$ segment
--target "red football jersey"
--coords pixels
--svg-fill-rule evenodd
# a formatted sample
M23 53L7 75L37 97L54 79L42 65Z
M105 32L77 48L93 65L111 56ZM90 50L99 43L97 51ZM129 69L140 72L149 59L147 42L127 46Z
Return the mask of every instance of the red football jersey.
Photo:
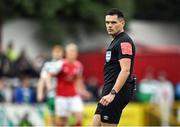
M58 96L75 96L77 93L75 88L76 86L75 82L77 78L78 75L81 74L82 74L82 69L83 71L82 64L78 61L73 62L75 63L69 63L65 60L64 59L61 70L60 71L57 75L57 79L56 94Z

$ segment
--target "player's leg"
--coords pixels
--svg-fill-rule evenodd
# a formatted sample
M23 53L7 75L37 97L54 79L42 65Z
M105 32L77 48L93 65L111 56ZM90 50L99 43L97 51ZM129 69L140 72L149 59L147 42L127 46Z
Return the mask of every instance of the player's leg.
M93 119L92 126L101 126L101 118L100 114L95 114Z
M78 96L71 97L70 102L70 110L74 116L76 120L76 124L74 125L79 126L83 125L82 124L83 118L83 102L80 96L76 95Z
M55 97L48 97L47 100L47 105L50 111L51 115L51 125L55 125Z
M68 121L68 107L69 107L67 98L65 97L57 96L55 100L55 116L56 114L55 125L58 126L66 126Z
M107 106L103 106L102 104L98 103L97 107L93 121L93 126L117 126L119 122L122 112L122 111L125 106L125 104L120 95L117 95L113 101L112 103L111 103Z
M67 126L68 118L66 117L60 117L56 116L55 121L55 125L58 126Z
M97 106L94 117L92 122L92 126L101 126L101 115L103 111L103 106L99 103L98 102Z
M82 124L83 116L83 112L73 112L73 116L75 117L76 121L75 125L77 126L81 126Z

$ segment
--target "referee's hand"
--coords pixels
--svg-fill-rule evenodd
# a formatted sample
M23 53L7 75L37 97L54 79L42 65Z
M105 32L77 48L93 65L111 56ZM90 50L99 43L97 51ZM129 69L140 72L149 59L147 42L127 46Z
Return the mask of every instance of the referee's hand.
M114 94L109 94L107 95L102 97L100 101L98 102L100 103L104 106L107 106L114 100L115 96Z

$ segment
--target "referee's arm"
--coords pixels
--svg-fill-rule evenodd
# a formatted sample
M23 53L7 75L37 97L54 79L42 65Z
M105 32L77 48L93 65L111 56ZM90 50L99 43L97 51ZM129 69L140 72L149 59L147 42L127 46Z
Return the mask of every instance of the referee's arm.
M111 89L116 92L116 93L120 91L120 90L123 86L127 79L130 73L131 61L131 59L129 58L123 58L119 60L120 65L121 69L121 70L116 80L116 82L113 88ZM111 92L107 95L106 95L100 99L102 100L98 101L103 105L106 106L108 105L114 100L115 94L112 94Z
M113 88L111 89L113 89L117 92L119 92L121 88L122 88L126 81L130 73L131 61L131 59L129 58L122 58L124 59L120 59L119 61L121 69L121 70L116 80L116 82Z

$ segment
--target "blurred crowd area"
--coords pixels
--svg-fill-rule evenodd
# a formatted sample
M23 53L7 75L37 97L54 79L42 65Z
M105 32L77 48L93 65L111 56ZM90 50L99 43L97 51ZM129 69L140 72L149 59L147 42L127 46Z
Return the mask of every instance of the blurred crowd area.
M37 103L36 97L37 93L37 86L41 70L45 62L50 60L52 56L44 55L43 53L37 56L35 59L31 60L26 53L26 50L22 50L18 55L16 50L14 47L14 42L10 42L5 50L2 50L2 48L0 48L0 102L4 102L17 103L19 104L24 103L32 104ZM87 89L91 94L91 97L87 100L84 101L97 101L99 97L99 86L97 78L95 76L91 76L85 81L85 85ZM43 100L46 101L46 99Z
M6 77L0 77L0 103L4 103L5 102L9 103L22 104L33 104L37 103L36 97L37 93L37 88L38 78L30 77L25 74L18 77L12 77L14 78ZM85 83L87 90L91 93L91 97L87 100L87 99L83 101L88 102L94 102L98 101L99 95L99 87L97 83L96 85L96 81L97 81L95 77L90 77L86 83ZM46 98L45 97L44 102L46 102Z
M142 80L137 83L136 91L134 96L133 101L137 102L148 103L160 103L160 100L164 100L165 99L168 103L172 103L175 101L173 100L179 101L180 99L180 83L176 84L177 85L172 84L172 82L167 79L166 80L166 75L163 71L158 75L158 79L154 78L153 73L149 72L148 72ZM19 103L17 104L26 103L33 104L37 102L36 97L36 91L38 79L38 76L36 77L29 76L29 74L24 72L21 75L17 76L10 77L6 75L1 75L0 80L0 102L2 102ZM98 84L98 80L96 77L92 76L85 81L85 85L87 89L91 94L92 95L90 99L89 100L85 100L85 102L94 102L98 101L101 90L101 85Z
M0 49L0 102L24 103L28 103L32 104L37 102L36 97L36 91L39 74L44 63L45 62L50 59L48 56L42 55L37 56L34 60L30 60L27 55L25 50L21 50L23 51L18 55L11 41L5 50ZM155 77L153 73L153 69L147 69L143 79L137 82L137 86L133 101L139 102L150 103L160 103L162 99L171 104L176 100L180 100L180 83L174 84L166 78L166 72L161 72ZM85 85L87 89L91 94L91 98L90 98L85 102L94 102L98 101L101 90L102 85L98 84L98 78L92 75L85 80Z

